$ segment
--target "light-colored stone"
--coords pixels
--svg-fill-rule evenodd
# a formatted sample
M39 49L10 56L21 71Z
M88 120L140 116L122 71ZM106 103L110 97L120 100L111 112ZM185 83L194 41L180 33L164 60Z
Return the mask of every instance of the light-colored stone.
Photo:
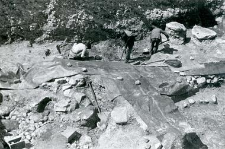
M54 105L54 111L59 112L66 112L68 107L69 107L70 104L68 103L72 102L68 99L64 99L66 100L61 100Z
M192 77L190 76L186 76L187 82L191 82L192 81Z
M90 145L92 144L92 138L90 136L86 135L82 135L79 141L79 145L81 146Z
M194 60L194 57L192 56L190 56L190 60Z
M219 82L219 81L218 77L214 77L211 82L211 83L215 84Z
M111 113L111 116L114 122L118 124L122 124L127 123L129 118L127 108L125 107L115 107Z
M69 84L75 86L79 87L84 85L85 83L85 77L83 75L79 74L78 75L72 76L69 80Z
M178 44L179 45L184 43L186 39L186 32L187 30L185 26L184 25L177 22L171 22L166 24L166 28L165 30L170 36L170 42L176 44Z
M68 67L72 67L72 65L70 62L68 63L67 64Z
M213 95L211 101L213 102L211 103L218 104L217 98L216 95Z
M187 108L189 105L185 100L183 103L183 108Z
M7 115L10 113L10 108L6 106L1 106L0 109L0 116Z
M82 100L86 98L86 95L83 93L82 93L77 92L73 93L73 96L78 103L78 104L81 103Z
M31 115L30 115L29 119L31 120L29 121L34 121L34 123L39 123L37 122L41 121L42 117L42 114L40 113L35 113Z
M140 85L141 84L140 80L136 80L135 83L135 85Z
M15 130L19 128L19 125L18 121L14 120L10 120L2 119L1 122L3 126L4 126L7 131L10 131Z
M157 137L153 135L148 135L150 136L145 136L145 139L150 141L147 142L147 143L150 147L150 149L162 149L162 147L163 147L161 143Z
M208 84L212 83L211 82L211 79L207 79L206 82Z
M196 80L198 85L202 85L206 84L206 78L204 77L199 77L201 78L197 78L197 80Z
M148 48L144 48L146 49L143 49L143 53L149 53L149 49Z
M72 86L68 84L63 86L62 87L62 91L64 91L68 89L71 89L72 87Z
M72 90L70 89L68 89L64 91L63 94L65 97L72 97Z
M119 76L118 75L117 80L121 80L122 82L123 78L124 77Z
M180 76L185 76L187 74L184 72L180 72L180 74L179 72Z
M203 40L214 39L217 35L218 34L214 31L210 29L195 25L192 30L192 35L193 37L198 39L199 40Z
M87 68L82 68L83 73L84 72L87 72Z
M195 100L191 99L188 99L188 101L191 105L195 103Z

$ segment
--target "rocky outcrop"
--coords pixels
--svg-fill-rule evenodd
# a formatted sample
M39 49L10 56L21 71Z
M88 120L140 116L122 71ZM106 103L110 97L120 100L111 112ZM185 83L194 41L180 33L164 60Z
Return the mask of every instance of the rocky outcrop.
M165 30L170 36L170 42L176 44L183 44L185 42L186 36L186 32L187 30L185 26L184 25L177 22L169 22L171 23L167 23L166 26L166 30Z

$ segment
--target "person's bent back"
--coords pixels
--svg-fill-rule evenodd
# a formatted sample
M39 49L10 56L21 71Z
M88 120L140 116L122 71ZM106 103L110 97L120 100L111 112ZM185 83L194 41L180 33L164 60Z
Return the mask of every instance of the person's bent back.
M87 49L88 48L90 48L85 45L86 44L80 43L74 43L74 44L70 51L69 55L69 59L75 59L79 60L87 58L89 55L89 53Z

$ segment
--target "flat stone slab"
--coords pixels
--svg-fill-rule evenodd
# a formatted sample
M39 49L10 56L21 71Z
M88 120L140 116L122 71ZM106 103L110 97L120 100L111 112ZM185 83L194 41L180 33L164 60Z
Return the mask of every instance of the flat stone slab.
M195 25L192 30L192 36L198 39L199 40L203 40L214 39L217 35L218 34L214 31L210 29Z

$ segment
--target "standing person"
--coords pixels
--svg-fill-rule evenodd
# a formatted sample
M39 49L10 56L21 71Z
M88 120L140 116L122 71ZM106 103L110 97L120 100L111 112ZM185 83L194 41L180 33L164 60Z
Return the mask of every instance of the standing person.
M165 35L167 37L167 41L169 41L169 35L164 31L153 24L153 26L152 24L153 29L151 33L150 40L151 44L149 54L151 55L157 53L158 48L159 44L161 41L161 33Z
M122 36L122 39L125 43L126 57L125 63L128 63L130 59L130 55L132 51L133 48L136 35L130 31L126 30L125 30Z
M35 44L35 39L41 35L41 30L40 32L39 25L37 23L33 23L29 25L29 30L28 28L27 36L26 37L29 42L30 43L26 46L30 47L33 47L34 42Z
M84 59L89 57L89 54L88 49L91 49L91 44L88 42L86 45L82 43L74 43L74 44L71 50L70 51L69 55L69 59L84 60Z

